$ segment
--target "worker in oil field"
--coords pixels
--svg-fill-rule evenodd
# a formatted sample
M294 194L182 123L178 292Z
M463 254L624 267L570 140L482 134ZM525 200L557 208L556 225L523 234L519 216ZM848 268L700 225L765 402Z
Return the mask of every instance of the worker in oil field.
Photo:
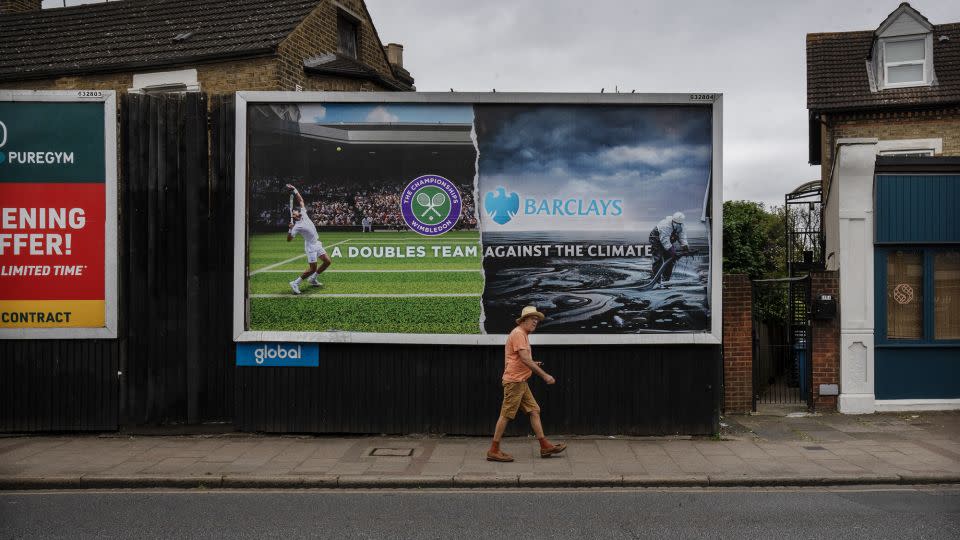
M678 257L678 251L685 253L689 252L689 245L684 227L685 215L678 211L662 220L650 231L649 240L654 258L652 268L653 275L658 287L663 287L665 282L670 280L674 265Z

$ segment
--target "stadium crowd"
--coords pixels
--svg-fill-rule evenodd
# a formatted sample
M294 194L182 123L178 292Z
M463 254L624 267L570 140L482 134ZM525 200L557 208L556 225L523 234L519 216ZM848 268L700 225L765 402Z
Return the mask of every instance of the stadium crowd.
M317 227L343 227L360 226L364 217L369 217L375 229L404 229L405 225L400 210L400 195L403 188L396 182L370 182L350 187L348 182L337 181L308 184L301 178L279 177L261 177L251 182L251 215L256 216L254 225L260 228L285 228L289 220L288 190L284 186L289 183L298 187L306 202L309 217ZM478 226L471 187L459 186L463 200L463 207L457 229L474 229Z

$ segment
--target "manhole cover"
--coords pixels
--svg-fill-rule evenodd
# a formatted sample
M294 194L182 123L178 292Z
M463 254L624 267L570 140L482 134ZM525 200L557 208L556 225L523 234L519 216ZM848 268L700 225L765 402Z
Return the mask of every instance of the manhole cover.
M369 455L374 456L406 457L413 456L414 448L374 448Z

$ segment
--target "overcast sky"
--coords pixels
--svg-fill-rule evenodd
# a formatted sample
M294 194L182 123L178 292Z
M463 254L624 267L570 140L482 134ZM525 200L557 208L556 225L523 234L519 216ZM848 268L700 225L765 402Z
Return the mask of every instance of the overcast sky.
M490 91L516 91L593 92L601 89L646 92L722 92L724 96L724 199L751 199L782 205L783 195L805 181L819 178L819 167L808 167L805 55L806 33L875 29L899 4L899 0L725 0L590 0L524 0L485 2L472 0L366 0L382 41L404 44L404 66L412 72L420 91ZM936 24L960 21L960 2L953 0L919 0L910 4Z
M646 92L722 92L724 96L724 199L751 199L782 205L784 194L805 181L819 178L819 168L808 166L805 82L805 37L806 33L875 29L899 4L899 0L523 0L479 2L475 0L366 0L382 41L403 43L405 67L413 73L420 91L490 91L510 91L597 92L601 89ZM960 21L960 2L953 0L917 0L911 4L935 24ZM45 0L44 6L61 5L63 0Z

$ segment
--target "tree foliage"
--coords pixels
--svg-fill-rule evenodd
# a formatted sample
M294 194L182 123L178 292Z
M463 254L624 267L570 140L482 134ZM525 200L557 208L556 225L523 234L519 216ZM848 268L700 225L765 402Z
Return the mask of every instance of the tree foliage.
M779 277L785 276L785 223L783 207L773 207L768 211L761 202L741 201L724 201L723 216L723 273L745 273L752 279Z

